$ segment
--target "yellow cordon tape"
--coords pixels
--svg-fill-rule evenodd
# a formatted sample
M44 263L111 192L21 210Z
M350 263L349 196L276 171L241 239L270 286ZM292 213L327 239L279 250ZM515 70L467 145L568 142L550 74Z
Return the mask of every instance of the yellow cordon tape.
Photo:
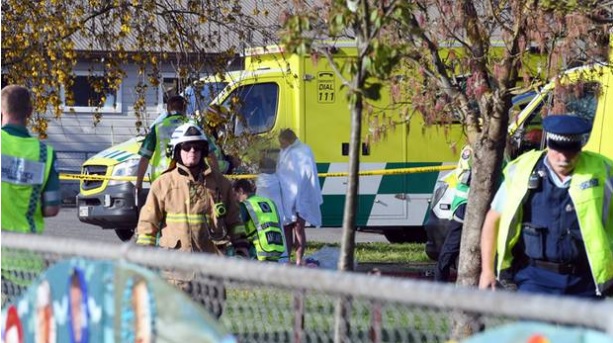
M438 172L442 171L455 169L457 167L454 165L447 165L445 166L419 167L407 168L403 168L380 170L374 170L362 171L358 172L358 176L388 175L409 174L417 173ZM319 173L318 176L321 177L344 177L348 176L348 172L336 172L334 173Z
M106 176L102 175L80 174L72 174L60 173L59 178L61 180L77 180L100 181L109 180L122 181L136 181L136 176ZM148 182L148 178L146 177L142 180Z
M381 170L373 170L361 171L357 174L360 176L388 175L410 174L417 173L437 172L455 169L456 165L446 165L442 166L420 167L391 169ZM99 175L77 174L67 174L61 173L59 176L60 180L77 180L100 181L108 180L123 181L136 181L136 176L107 176ZM347 177L349 172L334 172L332 173L319 173L317 177ZM255 179L258 175L248 174L242 175L225 175L229 178L234 179ZM145 177L143 181L147 181L149 180Z

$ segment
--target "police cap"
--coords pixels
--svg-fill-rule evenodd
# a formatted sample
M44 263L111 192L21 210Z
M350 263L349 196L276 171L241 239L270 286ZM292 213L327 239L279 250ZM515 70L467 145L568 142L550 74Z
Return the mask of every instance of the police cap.
M554 150L563 151L577 151L581 149L589 132L591 131L591 124L587 119L572 115L549 115L543 119L543 128L546 133L548 147Z

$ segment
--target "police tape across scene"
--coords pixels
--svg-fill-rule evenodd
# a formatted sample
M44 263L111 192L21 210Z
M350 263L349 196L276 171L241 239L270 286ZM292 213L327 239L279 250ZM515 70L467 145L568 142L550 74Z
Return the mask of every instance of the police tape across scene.
M369 170L361 171L357 174L360 176L391 175L436 172L451 170L455 168L455 165L445 165L441 166L418 167L406 168L401 168L381 170ZM72 174L60 173L60 180L101 181L107 180L122 181L136 181L136 176L112 176L83 174ZM254 174L237 174L235 175L225 175L229 178L234 179L254 179L258 176ZM335 172L331 173L319 173L318 177L344 177L348 176L348 172ZM145 176L144 181L150 181Z

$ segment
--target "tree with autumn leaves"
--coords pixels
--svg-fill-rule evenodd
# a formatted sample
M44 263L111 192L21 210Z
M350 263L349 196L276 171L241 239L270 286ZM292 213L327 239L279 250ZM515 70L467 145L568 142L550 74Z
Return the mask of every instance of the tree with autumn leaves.
M85 61L100 70L92 85L99 91L106 87L117 90L126 74L126 63L135 64L143 80L133 91L138 94L132 107L137 129L142 125L141 119L145 110L145 95L147 88L159 86L161 78L160 66L163 62L172 63L178 76L184 80L196 80L208 74L225 71L228 61L234 59L244 46L272 42L278 25L268 10L272 7L257 3L244 7L239 0L222 1L190 1L124 0L101 1L97 0L72 1L56 0L30 1L2 0L2 66L3 82L26 85L31 88L35 99L35 114L30 125L40 137L45 138L49 120L60 118L64 112L64 105L70 106L75 102L70 91L74 81L74 68L78 62ZM102 118L99 114L94 114L94 124Z

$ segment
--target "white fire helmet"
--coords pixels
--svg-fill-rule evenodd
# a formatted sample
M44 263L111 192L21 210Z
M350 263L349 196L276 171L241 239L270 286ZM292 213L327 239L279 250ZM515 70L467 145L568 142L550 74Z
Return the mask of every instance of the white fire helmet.
M178 150L182 143L191 142L201 142L205 146L202 152L203 156L208 155L208 141L207 137L201 128L194 122L188 122L178 127L172 134L169 146L168 152L170 157L176 160Z

